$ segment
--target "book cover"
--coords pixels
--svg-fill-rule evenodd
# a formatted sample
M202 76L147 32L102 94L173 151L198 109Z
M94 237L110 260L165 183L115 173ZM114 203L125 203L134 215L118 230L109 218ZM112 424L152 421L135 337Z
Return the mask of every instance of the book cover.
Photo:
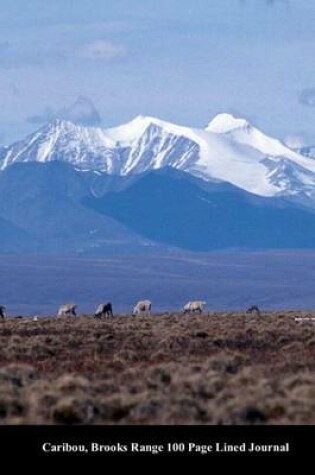
M311 430L315 422L315 326L315 119L314 34L315 6L310 0L152 0L2 1L0 22L0 420L5 440L20 437L33 445L42 457L72 454L97 456L120 455L291 455L298 450L293 431Z

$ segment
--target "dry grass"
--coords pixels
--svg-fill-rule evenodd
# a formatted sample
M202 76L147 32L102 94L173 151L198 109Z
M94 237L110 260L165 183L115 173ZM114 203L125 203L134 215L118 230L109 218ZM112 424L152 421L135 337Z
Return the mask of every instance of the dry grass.
M258 318L240 314L207 314L202 316L158 315L150 317L118 317L113 320L97 321L87 316L69 320L44 319L38 322L21 319L11 319L0 323L0 424L256 424L315 424L315 323L295 323L293 312L274 312Z

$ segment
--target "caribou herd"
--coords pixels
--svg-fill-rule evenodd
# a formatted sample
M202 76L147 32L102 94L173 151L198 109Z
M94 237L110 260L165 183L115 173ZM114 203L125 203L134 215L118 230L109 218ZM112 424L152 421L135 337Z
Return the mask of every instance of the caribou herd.
M182 315L188 314L190 315L196 313L200 315L203 313L206 302L199 300L194 301L190 301L182 307ZM151 316L152 302L149 300L141 300L135 305L132 312L132 316ZM107 303L103 303L98 306L94 314L94 318L98 319L105 318L114 318L112 303L108 302ZM72 317L77 317L77 305L73 304L64 304L60 306L57 314L57 318ZM246 310L246 314L250 314L254 316L260 317L261 313L258 307L255 305L250 307ZM6 307L0 304L0 320L4 320L7 316L6 311ZM37 316L32 319L38 322L38 318Z

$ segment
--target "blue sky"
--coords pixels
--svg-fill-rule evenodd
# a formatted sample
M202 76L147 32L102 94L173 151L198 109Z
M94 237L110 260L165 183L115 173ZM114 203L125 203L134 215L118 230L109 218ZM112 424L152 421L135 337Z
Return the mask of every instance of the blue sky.
M310 0L52 0L1 0L0 33L0 143L8 143L34 130L56 113L71 105L81 95L92 101L100 115L104 126L112 126L127 121L140 114L155 116L185 125L205 127L215 114L228 111L247 118L266 132L294 143L315 143L315 2Z

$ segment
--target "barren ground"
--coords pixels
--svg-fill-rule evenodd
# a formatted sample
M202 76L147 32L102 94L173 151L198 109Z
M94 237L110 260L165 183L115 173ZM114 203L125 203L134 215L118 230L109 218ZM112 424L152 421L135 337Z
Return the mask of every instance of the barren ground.
M38 321L12 318L0 323L0 424L259 424L315 424L315 322L308 321L297 323L293 317L315 315L298 312L271 312L259 318L235 313L215 313L198 316L183 316L176 314L155 315L151 317L117 317L112 320L95 320L88 315L66 320L51 318Z

